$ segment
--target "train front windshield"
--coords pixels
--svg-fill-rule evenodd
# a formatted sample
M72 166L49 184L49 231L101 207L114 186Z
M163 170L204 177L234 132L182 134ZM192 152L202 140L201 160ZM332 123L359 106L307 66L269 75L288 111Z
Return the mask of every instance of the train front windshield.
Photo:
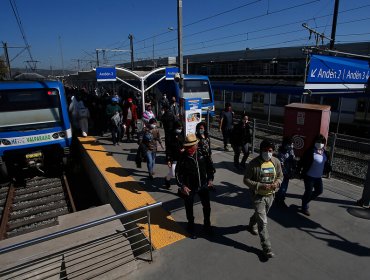
M13 131L15 130L20 131L42 129L60 126L62 122L60 105L59 92L55 89L24 89L22 90L16 90L0 91L0 131Z
M212 102L212 99L210 85L208 81L206 80L184 80L183 93L183 97L186 98L202 98L202 103L205 104Z

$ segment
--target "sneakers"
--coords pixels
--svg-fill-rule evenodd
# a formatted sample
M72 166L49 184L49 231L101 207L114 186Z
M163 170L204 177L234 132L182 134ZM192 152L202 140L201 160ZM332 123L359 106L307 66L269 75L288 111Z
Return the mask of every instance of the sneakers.
M358 200L355 202L355 205L359 206L366 209L369 209L370 207L369 205L366 205L364 204L362 199Z
M170 189L171 186L170 181L171 180L166 180L168 179L164 178L165 182L165 187L166 189Z
M264 249L263 252L266 258L273 258L275 255L271 249Z
M247 231L251 233L253 235L258 235L258 230L252 226L248 225L247 227Z

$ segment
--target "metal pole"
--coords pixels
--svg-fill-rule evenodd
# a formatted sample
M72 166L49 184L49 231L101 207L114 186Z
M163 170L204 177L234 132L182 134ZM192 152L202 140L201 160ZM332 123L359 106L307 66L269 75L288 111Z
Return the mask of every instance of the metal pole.
M59 42L61 57L62 68L63 76L65 76L64 63L63 53L62 48L61 40L61 36L59 36Z
M210 112L208 108L207 109L207 131L209 134L210 126Z
M11 71L10 61L9 58L7 46L7 43L3 42L3 46L5 55L8 68L8 72L9 78L10 80L12 76Z
M98 52L99 52L97 48L96 50L96 64L98 68L99 66L99 56Z
M178 26L178 55L179 63L180 79L179 83L180 97L184 96L183 95L183 59L182 40L182 27L183 29L182 22L182 0L178 0L177 2L177 6Z
M130 33L128 37L130 40L130 44L131 60L131 69L133 72L134 68L134 55L133 40L133 35L131 34Z
M150 247L150 261L153 261L152 246L151 230L151 225L150 212L151 211L147 210L148 227L149 242L150 244L149 243Z
M252 149L251 151L253 156L255 148L255 143L256 127L256 119L253 119L253 124L252 139Z
M141 85L142 101L142 113L146 112L145 111L145 89L144 80L145 79L141 78Z
M333 17L332 27L331 38L330 45L330 49L333 49L334 47L336 32L337 21L338 13L339 4L339 0L335 0L334 12Z
M337 120L336 133L340 132L339 131L339 127L341 115L342 105L342 97L340 97L339 102L339 108Z
M334 155L336 142L337 138L337 133L335 133L334 136L332 144L330 151L330 163L333 164ZM332 177L331 176L330 172L328 175L328 178Z
M271 107L271 92L269 92L269 99L268 114L268 125L270 125L270 121Z

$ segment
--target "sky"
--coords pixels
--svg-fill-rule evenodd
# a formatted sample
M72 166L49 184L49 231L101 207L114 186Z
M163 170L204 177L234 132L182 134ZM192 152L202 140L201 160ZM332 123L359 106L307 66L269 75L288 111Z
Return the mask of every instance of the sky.
M36 65L38 69L88 70L96 66L96 48L98 52L100 65L113 65L119 63L130 62L130 47L129 34L133 35L134 59L138 60L172 56L177 56L178 48L177 0L62 0L0 0L0 41L7 43L11 67L26 67L28 61L38 61ZM305 23L311 28L330 38L335 0L182 0L183 35L183 55L250 49L260 49L293 46L306 46L315 44L315 37L301 24ZM370 0L340 0L336 37L336 43L358 42L370 42ZM0 48L0 56L4 55L3 48ZM324 39L324 45L330 42Z

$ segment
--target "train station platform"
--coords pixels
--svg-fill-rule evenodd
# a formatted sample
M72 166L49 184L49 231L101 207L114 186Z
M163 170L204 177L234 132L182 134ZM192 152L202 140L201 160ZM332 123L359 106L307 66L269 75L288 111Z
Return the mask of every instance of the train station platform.
M118 146L113 146L108 133L105 137L88 137L79 139L82 149L82 156L87 168L96 166L101 176L97 183L105 181L111 190L96 190L103 200L109 200L115 211L129 210L159 201L163 203L161 208L152 214L152 233L154 252L154 263L138 262L136 268L125 279L314 279L370 279L370 210L357 207L353 204L361 196L362 188L352 184L334 179L324 179L324 193L310 204L311 217L304 216L297 211L304 191L303 181L294 179L289 184L287 203L290 208L284 209L272 207L268 216L268 226L275 258L266 260L262 253L259 238L250 234L246 229L249 218L253 213L247 187L243 184L243 173L233 167L233 152L223 152L221 141L213 140L212 144L214 161L216 169L215 180L216 191L211 193L211 221L214 228L214 235L209 237L202 233L202 208L199 201L194 206L196 227L198 239L188 239L185 231L186 217L183 202L176 194L178 189L173 178L171 189L164 188L164 177L168 171L163 150L158 149L154 179L150 181L145 163L138 169L135 163L137 143L122 143ZM144 226L143 231L148 232Z

